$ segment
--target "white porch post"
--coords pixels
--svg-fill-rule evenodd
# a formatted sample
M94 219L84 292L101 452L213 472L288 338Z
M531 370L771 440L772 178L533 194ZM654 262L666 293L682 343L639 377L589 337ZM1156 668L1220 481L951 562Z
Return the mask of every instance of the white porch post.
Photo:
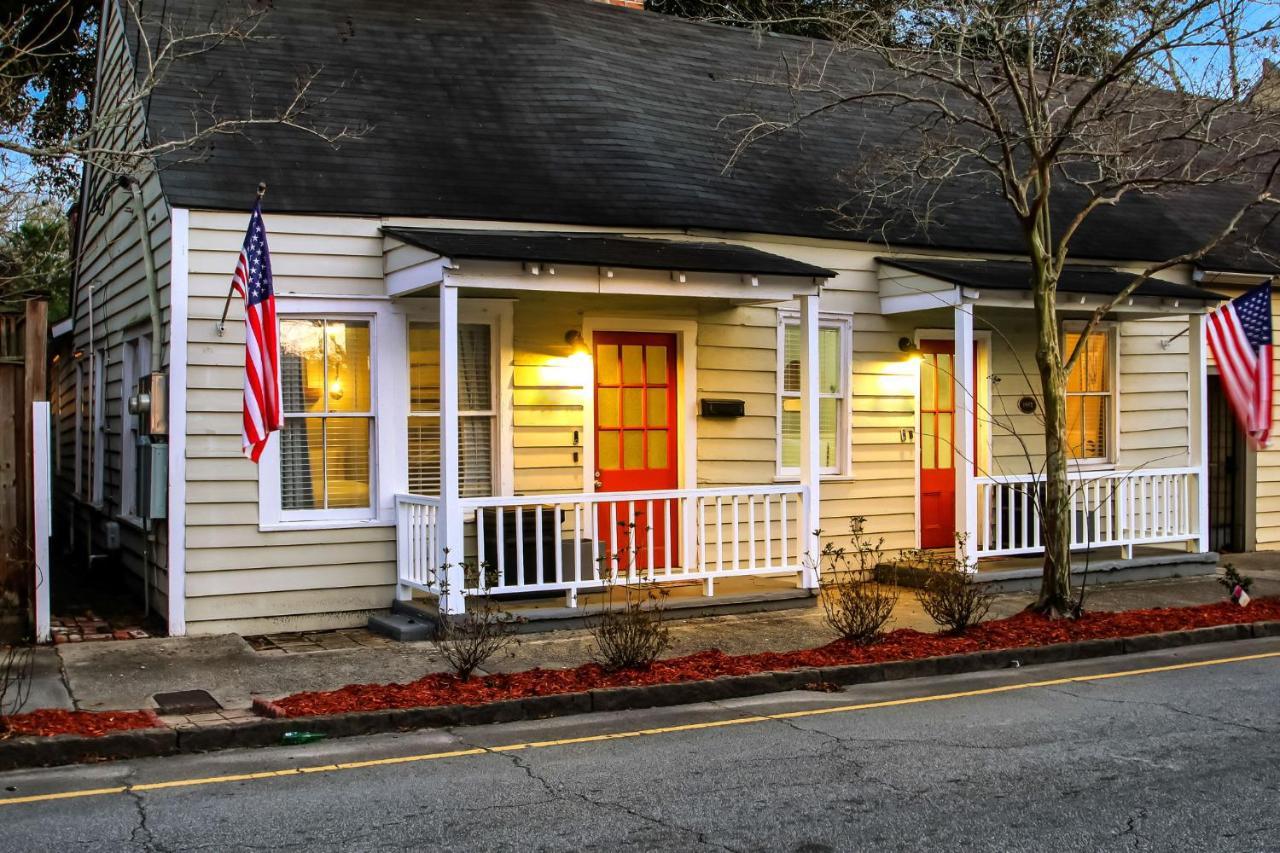
M1189 465L1196 469L1194 501L1196 508L1194 516L1196 537L1191 544L1199 554L1209 551L1208 467L1207 358L1205 315L1196 313L1188 315L1189 364L1190 383L1189 392Z
M813 569L802 574L800 581L805 588L813 589L818 586L818 575L821 547L818 531L821 525L819 473L821 467L819 451L819 295L800 296L801 318L801 357L800 361L801 385L801 484L806 490L803 512L796 522L802 526L800 539L804 544L804 556L808 557Z
M955 489L955 528L958 536L964 536L969 549L976 547L977 518L977 497L974 480L974 470L976 457L975 412L977 393L974 347L973 305L963 302L954 310L954 376L953 389L954 411L953 417ZM958 558L961 550L957 541L956 548Z
M459 451L458 307L457 287L444 282L439 289L440 439L440 504L438 520L439 540L437 560L444 584L440 600L440 608L453 616L464 612L463 529L461 509L459 505L460 492Z

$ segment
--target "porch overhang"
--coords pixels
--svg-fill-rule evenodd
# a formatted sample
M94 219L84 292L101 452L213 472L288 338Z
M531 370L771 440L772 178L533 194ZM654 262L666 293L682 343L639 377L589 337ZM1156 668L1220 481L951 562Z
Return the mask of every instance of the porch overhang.
M392 297L422 295L446 282L457 287L485 290L676 296L727 299L744 302L775 302L818 293L822 282L836 274L831 270L741 245L584 232L508 231L384 227L384 272L387 294Z
M881 308L883 314L901 314L967 304L997 308L1032 308L1034 303L1028 284L1031 274L1030 262L944 259L885 258L877 258ZM1222 296L1197 286L1150 278L1141 284L1134 293L1112 309L1114 313L1139 316L1182 315L1207 312L1223 300ZM1123 291L1134 278L1135 273L1107 267L1078 265L1064 268L1058 287L1058 300L1062 310L1092 311Z

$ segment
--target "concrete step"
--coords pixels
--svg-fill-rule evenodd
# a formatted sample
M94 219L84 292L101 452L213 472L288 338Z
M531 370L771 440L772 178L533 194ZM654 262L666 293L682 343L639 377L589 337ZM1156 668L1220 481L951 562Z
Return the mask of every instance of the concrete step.
M389 637L400 642L424 641L434 639L436 634L436 624L434 619L425 619L418 616L395 611L383 614L376 614L370 617L367 626L370 631Z

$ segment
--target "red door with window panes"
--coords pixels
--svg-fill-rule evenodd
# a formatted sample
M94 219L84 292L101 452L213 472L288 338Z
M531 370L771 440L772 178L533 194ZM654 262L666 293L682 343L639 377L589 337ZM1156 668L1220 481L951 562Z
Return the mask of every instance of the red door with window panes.
M924 340L919 343L921 350L919 404L919 475L921 548L946 548L955 544L955 478L953 446L955 405L954 394L954 342L950 340Z
M596 491L623 492L674 489L678 487L676 336L668 333L596 332L593 336ZM620 555L618 569L625 574L629 567L644 571L678 565L678 501L667 499L600 503L598 513L602 557Z

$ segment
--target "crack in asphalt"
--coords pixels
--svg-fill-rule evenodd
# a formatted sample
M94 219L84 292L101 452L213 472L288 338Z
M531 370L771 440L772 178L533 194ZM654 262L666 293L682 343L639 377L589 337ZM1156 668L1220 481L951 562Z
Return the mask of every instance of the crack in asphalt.
M136 774L136 768L131 768L129 775L124 782L125 786L124 794L134 803L138 823L131 829L129 841L131 845L139 847L144 850L166 853L165 848L156 841L154 833L148 824L148 814L144 794L133 788L133 780Z
M1049 687L1045 690L1081 700L1120 705L1132 705L1162 709L1198 720L1236 728L1254 733L1268 735L1280 734L1280 730L1268 729L1237 721L1194 712L1169 703L1138 699L1110 698L1073 692L1060 687Z
M531 764L515 752L501 751L466 740L450 729L450 734L466 746L481 750L490 755L506 759L516 768L523 772L527 778L538 784L553 801L563 802L576 800L600 809L619 812L669 831L673 830L692 836L699 845L715 848L733 853L742 852L721 842L711 840L702 831L674 823L637 810L623 803L591 797L585 793L557 787L549 780L535 771Z

